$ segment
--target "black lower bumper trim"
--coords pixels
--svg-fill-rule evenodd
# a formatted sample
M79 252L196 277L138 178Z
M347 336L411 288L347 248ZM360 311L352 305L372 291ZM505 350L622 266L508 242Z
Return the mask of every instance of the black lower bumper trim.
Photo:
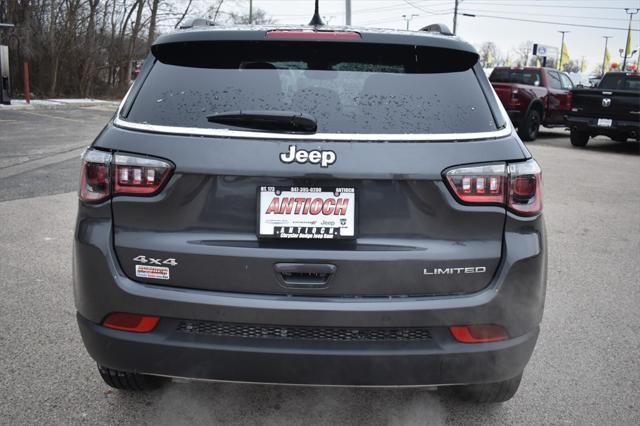
M452 341L436 342L348 342L266 341L262 339L224 338L175 334L175 324L160 325L153 333L140 334L108 329L78 316L78 322L84 343L88 351L98 364L118 370L186 378L232 381L292 384L386 386L410 386L494 382L508 379L521 373L529 359L538 336L538 329L519 337L500 342L481 344L462 344Z

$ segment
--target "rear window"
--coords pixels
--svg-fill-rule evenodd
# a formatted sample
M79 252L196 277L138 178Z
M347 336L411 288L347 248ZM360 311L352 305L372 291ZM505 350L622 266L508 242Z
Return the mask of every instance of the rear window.
M528 85L539 86L541 83L541 75L540 71L534 70L522 70L500 69L494 69L489 79L491 82L502 83L511 83Z
M144 82L127 116L128 121L171 126L210 128L227 128L246 131L251 129L208 122L207 117L219 113L243 111L291 111L311 115L317 122L317 133L415 134L483 132L497 130L493 116L479 82L472 68L477 61L477 54L443 49L403 46L353 44L257 42L239 44L219 42L156 46L154 54L158 59Z
M636 74L624 74L606 74L601 81L598 87L602 89L617 90L629 90L640 91L640 75Z

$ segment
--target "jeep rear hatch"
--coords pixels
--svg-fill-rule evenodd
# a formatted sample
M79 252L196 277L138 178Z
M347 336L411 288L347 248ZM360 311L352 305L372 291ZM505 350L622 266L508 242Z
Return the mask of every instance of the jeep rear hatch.
M112 200L115 249L124 272L133 280L161 285L243 293L354 296L439 295L476 292L489 284L501 260L505 208L494 200L478 206L457 200L450 185L443 182L443 173L451 167L471 163L491 163L497 167L455 176L462 192L471 181L473 194L486 196L495 187L506 191L504 176L494 182L490 175L511 160L523 160L525 156L514 139L494 136L506 122L490 105L496 101L473 53L429 46L291 41L277 40L265 42L196 42L154 49L155 62L127 110L122 112L121 123L149 124L147 133L114 128L102 139L103 148L155 156L175 164L175 169L163 191L150 197L117 196ZM269 110L301 113L317 122L317 132L309 136L281 129L270 134L207 119L220 113ZM415 142L414 135L448 135L436 142ZM299 205L298 231L289 231L289 215L295 214ZM321 135L355 135L354 139L329 141ZM192 137L189 129L204 129L209 137ZM308 233L337 236L308 237ZM229 137L240 131L243 138Z

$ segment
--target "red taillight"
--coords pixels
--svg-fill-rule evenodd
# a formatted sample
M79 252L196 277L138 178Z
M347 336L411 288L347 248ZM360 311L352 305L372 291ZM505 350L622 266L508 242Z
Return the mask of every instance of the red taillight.
M446 177L450 187L459 199L464 202L471 203L478 203L499 204L504 202L506 168L504 164L497 164L493 165L489 165L455 168L446 172Z
M503 327L495 325L468 325L464 326L456 326L448 327L453 336L458 342L465 343L483 343L500 341L508 339L508 335Z
M516 89L515 89L511 91L510 102L508 102L512 105L519 105L519 91Z
M159 317L125 313L112 313L107 316L103 322L104 327L125 331L143 333L152 331L157 325L160 319Z
M350 31L322 31L312 30L274 30L266 32L266 38L271 39L293 39L316 40L357 40L361 39L361 35L359 33Z
M81 173L79 196L83 201L92 202L99 202L108 198L111 194L110 168L112 155L107 152L90 149L83 154Z
M540 212L542 206L541 201L541 171L537 163L533 159L523 162L506 164L497 164L474 166L467 166L450 169L445 174L448 185L456 198L465 203L474 204L496 204L505 206L515 213L527 216L534 215Z
M159 191L167 179L173 167L170 163L158 159L121 154L114 154L89 148L84 154L81 173L81 181L79 194L81 200L88 202L98 202L106 200L112 195L151 195Z
M161 160L119 154L115 154L115 179L114 194L143 194L147 195L152 194L158 191L164 182L171 169L171 164Z
M542 208L541 179L541 170L538 164L533 159L529 161L509 164L508 168L509 180L509 191L507 199L507 207L512 211L520 215L527 216L532 216L540 212Z

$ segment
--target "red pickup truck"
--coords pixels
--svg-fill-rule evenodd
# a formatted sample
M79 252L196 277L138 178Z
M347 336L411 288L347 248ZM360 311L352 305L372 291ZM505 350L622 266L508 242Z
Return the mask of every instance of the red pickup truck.
M531 141L536 139L540 125L547 127L565 126L564 116L571 110L571 91L573 84L568 75L550 68L528 67L522 68L496 67L491 74L489 79L522 140Z

